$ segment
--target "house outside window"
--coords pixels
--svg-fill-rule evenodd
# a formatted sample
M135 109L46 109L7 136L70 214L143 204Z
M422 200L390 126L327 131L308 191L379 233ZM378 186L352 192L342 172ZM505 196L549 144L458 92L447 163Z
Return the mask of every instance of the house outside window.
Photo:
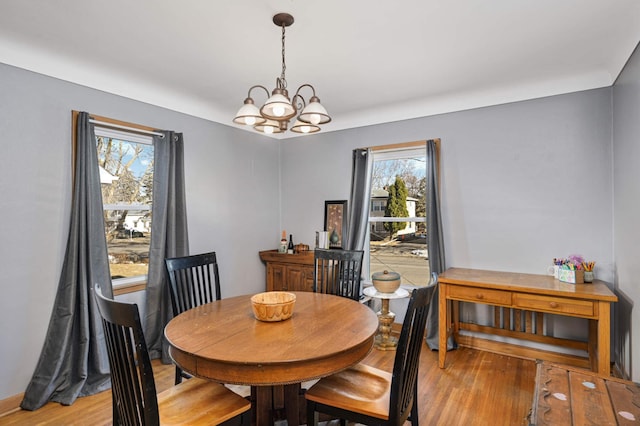
M103 205L108 256L111 275L114 285L144 282L147 278L151 229L151 213L153 190L153 143L151 137L119 130L96 127L95 130Z
M426 233L426 151L423 145L418 148L405 148L394 150L374 151L374 163L371 187L369 226L369 275L386 270L397 272L401 275L402 286L423 286L428 284L430 277ZM397 205L399 198L404 208L401 214L395 216L388 207L389 201ZM391 201L390 192L398 199Z
M371 195L371 202L370 217L384 217L389 193L386 189L373 189ZM384 238L384 234L388 233L384 227L384 222L373 222L370 227L370 231L375 239ZM415 235L417 230L416 222L406 222L406 227L403 229L398 231L397 235L402 238ZM409 217L416 217L416 203L420 201L419 199L409 196L406 199L406 205Z

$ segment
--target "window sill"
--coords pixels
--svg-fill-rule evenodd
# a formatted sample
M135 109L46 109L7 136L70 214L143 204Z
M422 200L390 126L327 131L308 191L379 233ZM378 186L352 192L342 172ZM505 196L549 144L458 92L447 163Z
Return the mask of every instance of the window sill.
M121 295L128 294L140 291L145 291L147 283L145 279L145 281L121 284L117 284L113 285L113 291L114 297Z

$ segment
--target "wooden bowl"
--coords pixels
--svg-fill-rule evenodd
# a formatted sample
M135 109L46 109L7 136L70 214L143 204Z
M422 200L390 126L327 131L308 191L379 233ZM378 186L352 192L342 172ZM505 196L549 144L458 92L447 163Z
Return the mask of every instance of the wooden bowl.
M281 291L272 291L257 294L251 297L253 313L257 320L268 322L273 322L286 320L292 316L296 298L295 294Z

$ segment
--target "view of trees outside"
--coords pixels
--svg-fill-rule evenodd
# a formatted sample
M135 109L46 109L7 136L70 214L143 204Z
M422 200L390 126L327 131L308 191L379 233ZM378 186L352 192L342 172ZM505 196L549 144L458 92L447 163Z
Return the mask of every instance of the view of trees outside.
M111 275L113 279L147 275L148 267L151 221L151 210L153 190L153 145L128 141L102 136L96 136L98 163L100 167L101 187L104 209L105 228Z
M422 221L415 224L416 232L404 233L408 222L383 222L386 233L370 233L370 273L388 270L400 273L403 284L422 286L428 284L430 275L426 237L426 223ZM388 193L384 210L384 217L408 217L408 204L415 203L415 217L424 218L426 214L426 160L425 156L398 159L374 161L372 180L372 193L382 189ZM370 229L374 228L375 222L370 222Z
M406 186L404 182L400 176L396 176L395 182L387 187L388 196L385 211L385 217L408 217L407 198L408 194ZM407 224L406 222L384 222L384 227L389 233L389 239L392 239L397 233L397 232L406 228Z

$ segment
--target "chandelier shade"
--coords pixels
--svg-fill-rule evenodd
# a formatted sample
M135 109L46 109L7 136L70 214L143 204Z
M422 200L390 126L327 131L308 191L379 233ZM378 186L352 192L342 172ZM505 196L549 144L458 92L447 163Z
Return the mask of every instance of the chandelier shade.
M309 123L305 123L299 120L296 120L295 124L291 127L291 131L298 133L306 134L311 133L315 133L321 130L319 126Z
M331 119L326 110L320 103L320 99L314 96L310 100L309 104L305 107L299 117L298 116L299 120L305 122L310 123L315 125L329 123Z
M266 119L263 123L257 124L253 126L255 130L267 134L275 134L283 132L279 122L275 120Z
M257 131L269 134L280 133L288 130L289 121L295 117L297 118L290 130L297 133L315 133L321 130L318 124L324 124L332 121L326 109L322 106L313 86L309 84L302 84L296 91L294 95L290 100L287 89L287 82L285 76L286 65L285 60L285 28L293 24L294 19L290 14L280 13L273 16L273 23L282 28L282 67L281 76L276 79L276 86L269 97L269 92L264 86L258 85L252 86L249 90L249 94L233 120L236 124L252 126ZM259 109L254 103L251 92L254 88L262 88L266 93L268 99ZM300 92L306 87L312 91L308 104Z
M295 116L296 110L291 103L287 96L281 93L275 93L280 89L275 89L273 94L260 109L259 111L265 118L279 121L283 120L287 120Z
M247 125L263 124L266 120L261 114L259 109L256 107L251 98L246 98L244 105L240 108L233 121L238 124Z

